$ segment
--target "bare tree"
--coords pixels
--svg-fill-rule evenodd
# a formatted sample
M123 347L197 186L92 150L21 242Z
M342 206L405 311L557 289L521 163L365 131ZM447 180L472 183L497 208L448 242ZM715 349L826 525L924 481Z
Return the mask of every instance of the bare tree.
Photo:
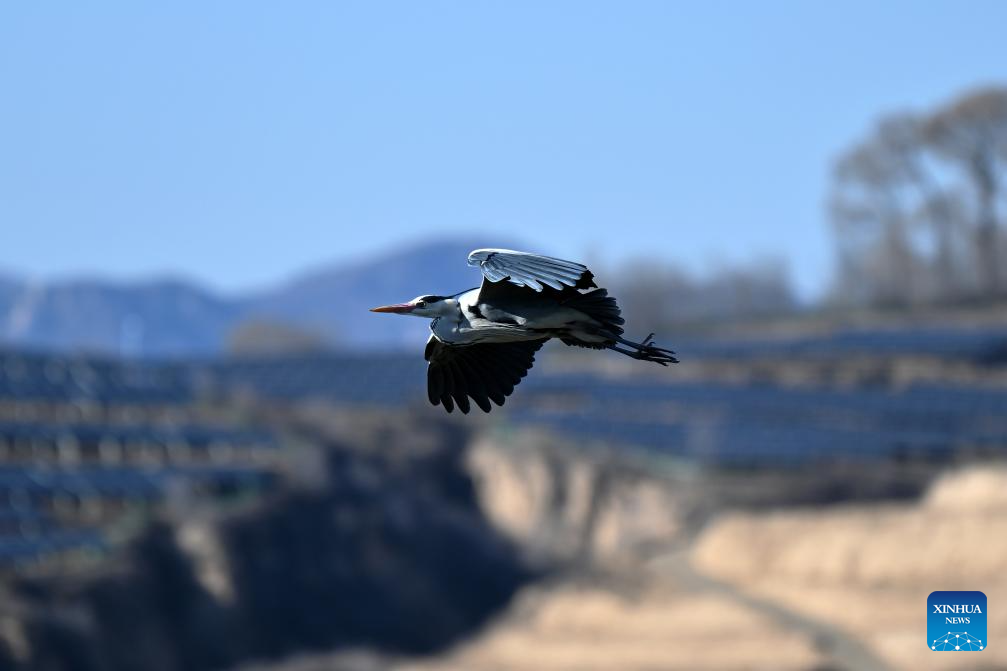
M1000 231L999 200L1003 195L1000 185L1007 153L1007 90L993 89L969 95L930 115L899 114L881 120L867 138L838 159L834 170L830 212L839 248L839 281L837 289L842 299L852 303L901 304L954 300L964 297L992 298L1003 294L1005 287L998 266L1007 256Z
M1001 219L998 210L998 203L1007 153L1007 90L991 88L973 93L954 102L931 117L925 127L927 143L962 174L974 198L974 244L981 291L988 295L1000 295L1004 290L1003 276L998 266L1004 258L1000 233Z
M641 260L627 266L619 275L613 287L627 318L643 330L656 332L667 331L683 324L698 324L743 318L774 316L791 313L797 305L784 264L780 260L771 259L720 269L703 278L694 277L670 265L655 261Z

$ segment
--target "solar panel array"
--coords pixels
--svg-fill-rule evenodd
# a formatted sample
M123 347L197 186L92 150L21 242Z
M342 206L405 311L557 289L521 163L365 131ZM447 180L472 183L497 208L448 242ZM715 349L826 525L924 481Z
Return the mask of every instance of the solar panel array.
M188 402L193 397L192 373L184 366L123 361L79 355L75 356L52 355L32 352L0 351L0 398L14 398L28 400L74 402L83 400L112 404L180 404Z
M707 358L750 358L758 356L815 357L833 358L856 355L887 356L906 355L964 359L985 362L1007 362L1007 329L989 326L972 328L952 327L932 327L877 329L849 329L801 336L750 338L718 338L688 339L676 342L674 349L689 359Z
M169 363L146 362L0 351L0 482L0 566L15 564L67 549L100 552L106 542L101 528L68 527L52 509L54 496L80 501L98 499L145 505L158 502L179 485L209 492L268 488L273 482L271 470L239 458L242 453L277 450L281 445L270 428L208 424L187 420L93 421L18 415L17 404L97 404L103 407L188 408L208 397L219 399L249 393L268 401L289 403L311 399L392 408L425 402L425 363L420 354L324 354ZM901 388L804 386L681 381L672 367L665 375L615 379L587 372L548 375L541 365L488 420L495 425L543 427L589 447L640 450L647 454L712 466L777 467L835 460L909 459L948 460L963 454L1003 454L1007 448L1007 388L986 385L920 384ZM925 330L854 331L776 340L680 342L675 348L684 360L721 360L744 366L750 361L844 359L855 354L882 358L908 354L963 362L991 369L1007 364L1007 332L995 329L933 329ZM219 445L229 446L223 460L206 456ZM103 447L110 445L115 458L107 462ZM151 457L131 460L130 451ZM178 461L180 451L194 458Z
M284 400L325 399L341 402L398 406L415 399L425 388L426 363L420 354L346 354L332 353L270 358L226 360L210 365L211 377L218 389L233 391L247 390L271 399Z
M521 425L542 426L587 443L641 448L659 454L717 465L779 466L825 460L895 458L946 459L963 452L1000 453L1007 445L1007 392L1004 388L932 384L892 388L785 387L764 384L680 383L670 368L663 383L650 376L643 380L617 380L589 374L546 375L536 368L493 418ZM775 358L815 361L830 358L839 362L856 355L882 358L905 355L962 361L990 368L1007 363L1007 330L994 328L971 329L933 328L897 330L855 330L789 338L725 341L685 341L674 346L684 360L726 360L738 363ZM398 405L407 402L425 403L425 364L418 355L373 357L345 354L216 364L216 379L252 390L270 399L324 398L335 402Z
M185 410L199 401L200 366L17 352L0 352L0 521L0 568L28 566L48 557L103 552L108 546L106 531L120 513L146 509L178 491L211 496L261 490L273 485L276 475L257 456L276 452L281 444L272 430L224 421L208 422ZM110 410L86 416L58 409L83 405ZM111 410L133 408L124 419ZM159 410L174 410L164 418Z
M514 408L513 421L542 425L589 442L640 447L665 455L713 465L783 466L819 461L859 459L947 459L964 451L980 454L1007 453L1007 394L1004 390L930 385L898 389L818 389L698 383L680 384L635 384L587 377L569 376L534 380ZM576 398L576 404L554 400Z

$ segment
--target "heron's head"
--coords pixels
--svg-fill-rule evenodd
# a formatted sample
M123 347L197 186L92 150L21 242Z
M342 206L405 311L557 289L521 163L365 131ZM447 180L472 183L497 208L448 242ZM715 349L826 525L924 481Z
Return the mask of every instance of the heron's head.
M451 297L432 295L423 295L415 298L407 303L395 304L373 308L370 310L373 312L402 314L429 318L433 318L448 314L452 309L449 303L455 300Z

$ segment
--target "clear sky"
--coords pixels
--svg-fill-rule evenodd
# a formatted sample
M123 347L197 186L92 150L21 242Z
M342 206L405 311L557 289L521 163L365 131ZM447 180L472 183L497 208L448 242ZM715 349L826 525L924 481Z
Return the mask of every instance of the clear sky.
M786 257L797 284L807 296L824 286L832 263L831 240L823 210L830 161L885 111L929 107L975 85L1007 82L1007 3L1001 2L681 2L402 2L176 2L25 2L0 4L0 270L39 278L83 274L125 278L169 274L187 276L229 293L265 285L312 266L350 258L430 235L483 230L487 244L502 235L561 255L617 262L655 254L696 268L772 255Z

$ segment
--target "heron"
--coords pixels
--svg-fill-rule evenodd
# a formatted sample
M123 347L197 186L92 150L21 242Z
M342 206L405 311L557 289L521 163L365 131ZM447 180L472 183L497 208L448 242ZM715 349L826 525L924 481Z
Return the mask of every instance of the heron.
M595 283L593 274L584 264L532 253L503 249L476 249L468 255L468 265L478 267L483 275L481 286L450 295L421 295L408 302L372 308L372 312L398 314L429 318L431 334L425 348L428 399L434 406L441 405L450 413L456 406L467 415L473 402L486 413L492 409L492 402L501 407L533 365L536 352L550 339L557 338L566 345L599 350L609 349L639 360L666 365L677 362L673 351L655 346L652 333L639 343L623 338L625 322L615 298Z

